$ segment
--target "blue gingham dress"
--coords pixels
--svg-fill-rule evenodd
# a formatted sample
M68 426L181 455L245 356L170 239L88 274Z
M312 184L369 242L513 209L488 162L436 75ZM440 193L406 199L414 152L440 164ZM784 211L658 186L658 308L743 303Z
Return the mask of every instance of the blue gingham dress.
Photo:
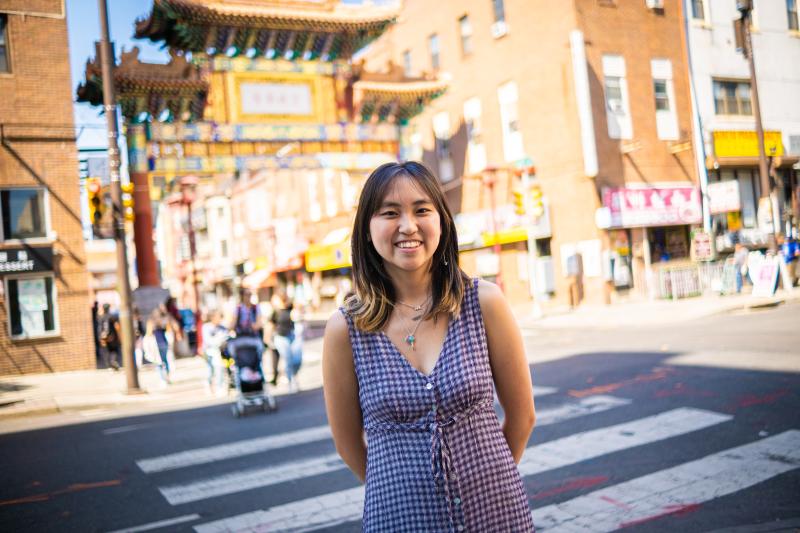
M440 356L430 375L425 375L410 364L383 332L366 333L355 328L351 317L342 310L347 320L359 387L359 396L367 442L366 490L363 523L364 532L529 532L534 529L525 489L493 407L493 383L485 331L478 298L477 279L466 288L460 315L450 321Z

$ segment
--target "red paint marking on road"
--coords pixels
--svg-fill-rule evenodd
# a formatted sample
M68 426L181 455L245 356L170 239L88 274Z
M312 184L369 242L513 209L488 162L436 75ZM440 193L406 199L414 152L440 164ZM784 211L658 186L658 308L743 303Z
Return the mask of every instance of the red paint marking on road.
M637 376L635 378L605 385L600 385L586 389L580 390L569 390L568 395L575 397L580 398L592 395L609 393L617 390L625 386L638 383L645 383L665 379L672 373L672 369L660 369L651 373Z
M670 515L683 516L701 509L701 504L687 504L685 505L673 505L665 507L665 511L661 513L647 517L619 524L619 528L624 528L638 525L665 517Z
M750 394L741 396L733 406L734 409L749 407L756 405L770 404L775 402L782 397L786 395L790 392L788 389L781 389L779 390L762 396L758 396Z
M607 496L603 495L604 496L600 496L600 499L618 507L627 510L633 509L630 505Z
M533 498L535 500L543 499L555 495L574 490L587 488L606 482L609 478L606 476L598 476L594 477L578 478L564 484L542 492L537 493Z
M0 501L0 506L46 501L55 496L68 493L72 493L84 490L107 487L117 486L121 484L122 480L111 480L88 483L79 483L70 485L66 488L47 493L38 494L20 498Z
M665 389L659 390L654 393L654 398L661 398L684 395L684 396L697 397L714 397L718 395L711 391L696 389L688 387L681 383L677 383L672 389Z
M30 503L44 501L48 500L49 496L45 494L41 495L35 495L16 499L0 501L0 506L12 505L17 504L26 503Z

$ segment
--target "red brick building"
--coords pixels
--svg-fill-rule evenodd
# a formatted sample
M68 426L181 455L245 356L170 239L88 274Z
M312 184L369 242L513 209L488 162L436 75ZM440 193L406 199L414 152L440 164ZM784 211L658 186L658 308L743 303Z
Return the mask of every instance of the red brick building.
M366 68L379 69L389 61L402 65L408 76L435 71L450 81L449 91L431 104L403 130L403 145L407 158L421 158L438 172L452 207L458 212L463 265L470 273L501 280L511 302L524 303L534 294L557 303L612 300L620 295L652 293L660 262L688 261L690 229L702 223L694 160L691 148L691 113L680 0L665 0L658 9L644 1L576 0L555 3L543 0L474 0L436 3L436 10L423 0L406 0L399 20L366 53ZM534 208L531 195L543 197L543 208ZM535 177L519 171L535 165ZM493 248L499 244L499 259Z
M78 161L74 130L65 6L62 0L5 0L0 7L0 113L0 213L3 219L0 240L0 375L94 368L95 363L90 303L87 290L88 280L80 217Z

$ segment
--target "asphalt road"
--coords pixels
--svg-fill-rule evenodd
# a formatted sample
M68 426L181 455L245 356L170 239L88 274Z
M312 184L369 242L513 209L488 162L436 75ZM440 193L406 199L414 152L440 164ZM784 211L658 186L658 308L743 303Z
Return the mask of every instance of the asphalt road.
M631 531L796 531L800 523L800 305L796 304L756 312L710 317L701 322L646 329L564 330L527 329L523 332L532 365L538 422L520 467L539 531L610 531L625 527ZM281 399L279 412L234 419L226 405L62 426L0 435L0 531L332 531L359 531L358 513L361 492L354 477L338 461L326 427L321 390L311 390Z

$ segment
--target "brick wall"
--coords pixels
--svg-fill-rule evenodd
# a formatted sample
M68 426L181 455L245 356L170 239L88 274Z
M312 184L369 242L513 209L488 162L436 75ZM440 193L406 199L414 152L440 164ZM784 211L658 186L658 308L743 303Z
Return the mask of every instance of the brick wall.
M594 214L601 205L600 190L603 186L633 182L696 181L691 150L672 155L668 143L657 139L650 58L671 59L679 129L688 141L691 123L679 0L665 0L665 9L655 12L646 8L644 1L620 1L576 0L565 2L542 0L504 0L507 34L495 39L490 30L495 17L489 0L437 3L434 10L426 0L406 0L400 22L388 30L365 54L368 70L383 69L389 59L402 66L404 51L410 50L413 75L432 70L427 38L435 32L439 37L441 71L452 76L447 93L434 101L409 125L421 134L425 161L435 171L437 167L432 120L437 113L447 112L450 118L455 175L466 177L462 186L448 185L448 200L455 211L470 210L481 187L468 187L467 139L464 124L464 101L477 96L482 102L482 134L489 166L509 166L504 156L498 88L512 79L517 84L519 120L526 155L534 160L542 189L550 203L553 234L551 245L555 268L557 302L567 302L569 281L561 270L561 244L597 239L607 248L609 235L596 227ZM619 141L609 139L606 125L601 62L602 53L622 53L626 59L634 137L642 147L630 156L621 155ZM584 31L600 172L596 179L584 175L579 120L574 85L569 35L575 28ZM603 302L606 288L601 278L584 279L584 295L588 302ZM463 54L458 20L467 14L472 27L472 54ZM511 201L498 191L498 204ZM525 286L515 281L513 291Z
M0 375L94 368L95 363L86 260L81 230L77 151L74 139L72 100L73 89L69 68L66 19L29 15L8 15L7 38L10 52L11 74L0 74L0 121L3 125L4 142L0 149L0 186L42 187L46 189L55 256L54 266L58 335L53 337L18 341L9 339L8 309L4 294L0 295ZM62 1L8 2L9 9L62 14Z

